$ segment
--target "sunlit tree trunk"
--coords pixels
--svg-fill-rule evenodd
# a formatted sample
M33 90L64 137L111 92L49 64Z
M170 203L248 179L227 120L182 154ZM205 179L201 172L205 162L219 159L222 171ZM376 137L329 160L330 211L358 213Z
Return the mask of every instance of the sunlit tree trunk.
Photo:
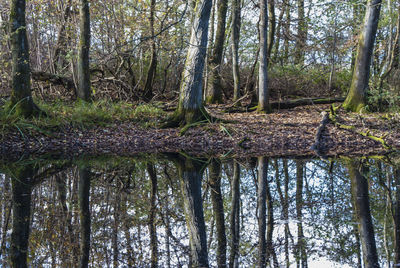
M27 267L27 257L29 234L30 233L31 201L32 184L34 173L32 165L18 168L13 171L14 176L12 179L12 209L13 213L12 220L11 247L10 253L11 263L11 267L16 268L22 268Z
M358 112L364 108L366 104L367 93L370 73L370 67L377 30L382 0L369 0L367 4L366 14L364 20L363 28L359 36L358 46L351 86L343 105L345 109L355 112Z
M89 207L90 185L90 170L85 167L80 167L78 172L79 174L79 185L78 192L80 223L80 256L81 256L80 260L79 267L82 268L88 267L89 260L90 246L91 224L91 216Z
M233 177L231 183L231 193L232 199L231 203L230 226L231 239L230 244L230 248L231 250L229 260L229 268L234 268L239 267L239 252L240 230L240 168L239 164L235 162L234 164Z
M19 116L29 117L29 116L37 114L38 110L33 102L31 92L30 71L29 48L26 30L25 13L26 4L24 0L11 0L10 19L10 36L12 55L12 89L11 100L9 108L12 112Z
M203 173L202 162L187 158L177 160L178 166L178 172L181 182L181 189L183 197L186 221L189 235L191 252L192 267L209 267L208 258L206 233L206 229L203 210L203 204L201 190L201 184Z
M222 103L222 95L221 72L221 67L223 56L223 48L225 39L226 17L228 4L228 0L218 0L217 11L217 26L215 40L214 45L211 56L209 61L209 65L210 73L208 79L208 91L206 99L206 103Z
M368 190L368 182L366 178L362 175L360 171L362 168L362 163L356 160L351 160L348 164L348 168L349 174L351 181L351 187L355 213L358 226L364 259L364 266L367 268L374 268L379 267L379 263L378 258L375 240L373 224L370 210Z
M203 72L207 48L208 34L208 27L212 4L212 0L198 0L195 8L196 14L192 25L190 41L180 87L180 94L178 107L170 121L165 126L172 126L190 124L207 118L207 113L204 108L202 100L202 90Z
M260 20L259 27L260 33L259 40L259 47L260 51L259 60L259 79L258 102L258 106L257 111L263 113L270 112L269 97L268 81L267 70L267 63L268 59L267 50L268 49L267 38L268 30L267 32L268 20L268 0L260 0Z
M91 101L91 91L90 74L89 55L91 34L90 31L90 21L89 0L80 0L80 38L79 42L78 65L78 82L77 95L79 99L86 101Z
M223 199L221 191L221 164L219 160L213 159L210 164L209 168L210 176L209 182L210 186L211 196L213 207L213 212L216 224L217 240L218 244L217 249L217 263L218 267L226 267L226 246L227 248L226 239L225 227L224 212Z
M153 97L154 96L153 89L153 83L156 72L157 64L156 43L155 39L154 18L154 17L156 2L155 0L151 0L150 11L150 15L149 19L150 23L151 41L151 58L149 67L147 73L146 81L144 89L144 100L146 101L150 101Z
M231 34L232 44L231 49L232 47L232 67L234 84L234 88L233 101L236 101L240 96L240 82L239 61L239 57L238 53L239 45L240 32L241 22L241 9L240 0L232 0L232 30Z

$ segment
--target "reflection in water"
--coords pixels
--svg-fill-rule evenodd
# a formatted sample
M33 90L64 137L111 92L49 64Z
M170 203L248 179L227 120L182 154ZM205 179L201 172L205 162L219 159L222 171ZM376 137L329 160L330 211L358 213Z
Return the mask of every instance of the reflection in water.
M99 267L210 267L303 267L332 264L350 267L394 267L400 257L400 167L395 160L349 160L339 161L272 159L267 158L226 160L211 159L207 160L175 155L171 158L105 158L89 161L31 162L1 165L0 186L2 193L0 200L0 236L1 240L0 267Z

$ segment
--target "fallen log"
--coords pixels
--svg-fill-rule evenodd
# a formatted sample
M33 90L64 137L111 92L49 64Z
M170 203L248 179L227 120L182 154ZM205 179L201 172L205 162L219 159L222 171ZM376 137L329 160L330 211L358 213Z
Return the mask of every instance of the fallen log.
M47 82L53 85L59 85L63 86L67 89L71 89L74 90L76 89L75 84L72 78L55 74L53 74L41 71L33 71L31 72L32 76L32 80L33 79L37 81Z
M339 102L343 102L345 100L344 96L339 98L309 98L292 100L284 101L275 101L270 103L272 109L287 109L296 107L301 106L309 105L322 104L330 104Z

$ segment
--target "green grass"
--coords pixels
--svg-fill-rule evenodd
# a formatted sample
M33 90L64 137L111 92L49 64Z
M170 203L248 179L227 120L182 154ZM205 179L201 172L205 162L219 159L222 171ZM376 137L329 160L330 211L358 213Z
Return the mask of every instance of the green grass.
M0 131L5 132L18 130L22 134L28 131L37 131L51 135L51 133L61 129L66 126L71 126L82 129L88 129L99 126L108 126L118 122L131 122L136 123L141 127L147 128L156 126L160 120L166 115L162 110L151 104L135 105L125 102L117 102L113 103L104 101L96 101L91 103L81 102L70 103L60 102L47 103L39 101L36 101L39 107L47 113L48 117L19 118L5 108L7 104L0 106Z

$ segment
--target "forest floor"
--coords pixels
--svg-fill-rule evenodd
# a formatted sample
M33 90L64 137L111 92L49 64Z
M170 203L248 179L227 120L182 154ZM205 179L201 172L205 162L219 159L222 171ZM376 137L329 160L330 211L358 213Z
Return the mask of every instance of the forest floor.
M17 159L25 155L34 156L49 154L55 156L75 156L83 154L96 155L106 154L128 156L140 153L152 153L183 152L197 156L227 156L232 157L241 156L300 157L314 157L318 155L311 148L315 141L316 134L322 119L322 112L329 109L329 105L312 105L277 111L264 115L253 112L235 113L224 113L225 106L219 105L214 105L206 108L215 118L225 119L218 122L204 124L189 128L182 136L178 128L162 129L153 127L146 128L131 122L116 122L106 127L93 127L88 130L67 126L56 132L51 134L33 130L28 133L22 133L17 129L0 135L0 152L1 158L10 159ZM400 114L389 115L376 113L370 114L361 114L347 113L338 109L337 116L337 121L344 125L353 126L351 130L341 129L330 122L324 127L320 140L321 149L319 155L331 157L342 155L379 155L400 149ZM379 142L358 133L362 132L378 137L383 137L390 148L386 148Z

